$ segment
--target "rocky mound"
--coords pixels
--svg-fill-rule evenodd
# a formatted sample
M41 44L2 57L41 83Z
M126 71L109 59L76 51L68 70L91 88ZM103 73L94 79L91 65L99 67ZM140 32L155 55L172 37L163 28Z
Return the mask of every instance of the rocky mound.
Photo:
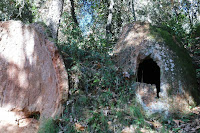
M189 111L189 108L200 102L199 92L195 75L195 70L192 64L191 58L183 47L178 40L178 39L171 35L166 31L158 27L152 26L147 23L143 23L138 22L125 25L122 31L121 37L115 47L114 52L115 58L117 65L123 69L123 71L129 73L131 78L138 82L135 86L138 100L141 103L145 110L152 112L165 112L166 114L170 113L179 112L179 111L184 112Z

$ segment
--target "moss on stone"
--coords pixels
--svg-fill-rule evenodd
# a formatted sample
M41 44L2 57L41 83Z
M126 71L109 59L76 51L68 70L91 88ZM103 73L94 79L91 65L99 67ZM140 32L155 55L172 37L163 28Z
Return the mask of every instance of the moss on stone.
M191 93L197 102L200 101L197 90L197 82L195 76L195 70L193 65L192 64L192 60L187 51L182 44L181 39L177 37L174 35L170 34L170 32L168 32L168 29L162 27L150 26L150 35L154 37L156 41L160 42L164 42L169 48L169 50L173 51L174 55L173 57L172 57L176 66L175 70L175 74L176 73L180 74L174 76L178 79L176 80L181 80L185 84L187 92ZM177 87L176 89L178 89Z

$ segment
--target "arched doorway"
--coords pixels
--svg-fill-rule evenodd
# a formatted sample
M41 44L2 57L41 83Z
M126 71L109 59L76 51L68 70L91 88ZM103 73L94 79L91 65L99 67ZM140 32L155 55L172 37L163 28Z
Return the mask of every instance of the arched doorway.
M157 89L157 96L159 99L160 85L160 68L155 61L152 60L154 59L152 59L148 57L144 59L139 65L137 75L137 81L143 83L151 84L155 84Z

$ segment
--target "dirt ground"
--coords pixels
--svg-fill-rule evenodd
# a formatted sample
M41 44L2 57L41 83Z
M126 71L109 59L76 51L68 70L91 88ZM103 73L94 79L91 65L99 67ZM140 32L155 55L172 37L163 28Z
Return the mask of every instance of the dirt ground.
M14 112L10 112L3 109L0 109L0 133L37 133L39 126L39 122L35 119L31 118L19 119L19 118Z

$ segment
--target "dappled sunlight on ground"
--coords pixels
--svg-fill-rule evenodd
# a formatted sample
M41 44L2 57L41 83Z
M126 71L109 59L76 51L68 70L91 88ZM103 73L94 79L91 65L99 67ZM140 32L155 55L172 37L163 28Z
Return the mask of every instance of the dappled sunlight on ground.
M16 114L16 113L12 111L8 111L8 110L4 108L0 108L0 133L29 133L27 132L33 133L37 132L39 126L39 122L35 119L31 118L26 118L22 119L22 117L20 120L20 116Z

